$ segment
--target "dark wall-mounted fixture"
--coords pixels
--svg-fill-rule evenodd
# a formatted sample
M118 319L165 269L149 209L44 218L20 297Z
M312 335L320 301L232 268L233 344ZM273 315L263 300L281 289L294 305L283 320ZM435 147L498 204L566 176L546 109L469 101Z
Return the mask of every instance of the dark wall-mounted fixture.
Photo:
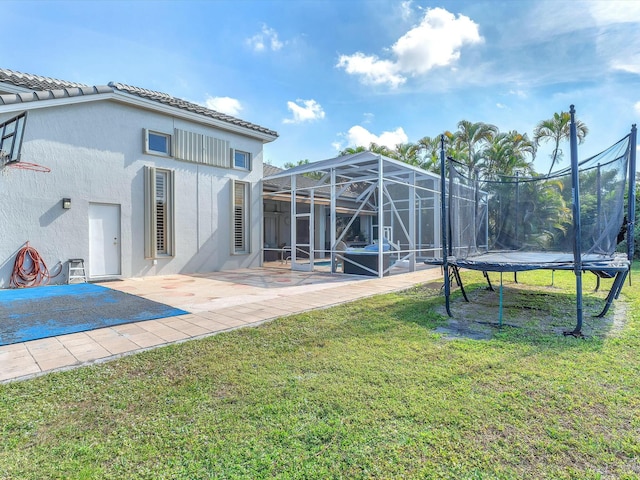
M71 199L69 198L63 198L62 201L62 208L65 209L70 209L71 207Z

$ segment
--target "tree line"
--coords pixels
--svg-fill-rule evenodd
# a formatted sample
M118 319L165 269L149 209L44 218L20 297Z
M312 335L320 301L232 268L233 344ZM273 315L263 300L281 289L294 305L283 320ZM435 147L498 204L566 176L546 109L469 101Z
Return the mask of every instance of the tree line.
M495 178L499 176L511 176L518 172L525 175L532 175L536 173L534 163L539 145L551 143L553 147L550 157L551 161L549 173L562 161L564 154L562 148L563 142L568 141L570 136L570 114L566 112L554 113L552 118L541 121L536 125L532 137L514 130L502 132L493 124L461 120L457 125L458 130L442 132L445 138L445 155L465 165L471 178L478 176L487 179ZM340 156L365 151L377 153L439 174L440 164L440 135L432 137L426 136L414 143L404 143L396 145L395 149L373 143L368 146L349 147L341 151ZM583 122L576 120L578 142L582 143L589 130Z

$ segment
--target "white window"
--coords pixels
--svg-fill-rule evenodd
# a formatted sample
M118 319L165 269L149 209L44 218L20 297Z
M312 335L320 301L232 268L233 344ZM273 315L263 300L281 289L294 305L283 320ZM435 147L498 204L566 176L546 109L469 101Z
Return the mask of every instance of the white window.
M233 253L238 254L249 253L248 229L249 221L249 184L243 182L233 181L232 201L233 207Z
M235 168L249 170L251 169L251 157L250 153L237 150L234 150L234 160L233 164Z
M171 135L169 134L159 132L146 129L144 131L145 153L166 156L171 156Z
M175 240L174 221L174 171L147 166L145 170L145 258L151 259L164 256L173 256Z

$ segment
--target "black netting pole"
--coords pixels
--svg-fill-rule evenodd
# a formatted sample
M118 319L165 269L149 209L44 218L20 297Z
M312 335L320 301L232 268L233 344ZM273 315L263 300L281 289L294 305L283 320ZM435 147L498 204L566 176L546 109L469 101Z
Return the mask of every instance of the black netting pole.
M634 231L635 217L636 187L636 149L637 133L636 124L632 124L632 128L630 142L629 175L628 212L627 237L628 256L629 262L633 261L634 253Z
M574 105L570 105L570 112L571 119L570 128L571 171L572 187L572 204L574 235L574 243L573 247L574 261L574 271L576 278L576 308L577 322L574 330L568 334L576 336L582 336L581 330L583 319L582 284L581 240L580 198L579 195L579 171L577 145L577 130L575 122L575 112Z
M446 198L446 175L445 158L444 135L441 135L440 144L441 149L440 154L440 173L441 203L441 234L444 281L445 304L447 313L451 318L452 315L450 309L450 283L448 267L447 234Z
M478 168L475 168L474 173L474 193L473 226L474 237L473 254L477 253L478 249L479 224L478 220L479 216L479 182L478 180L479 176L479 172Z
M520 172L516 171L515 200L515 213L514 217L515 223L515 230L514 234L515 238L516 248L520 249L521 246L519 242L519 230L518 226L520 222L519 211L520 202L519 197L519 173Z
M600 238L602 234L601 218L602 202L601 195L602 191L601 184L601 166L598 162L597 169L596 183L597 195L597 208L596 213L597 211L596 220L597 224L596 229L596 238Z
M454 191L453 180L454 167L451 161L448 166L448 176L449 174L448 182L449 186L447 211L448 210L447 220L448 226L447 230L448 240L448 250L451 255L454 256L453 237L453 218L454 214L457 214L459 209L453 209L454 201L455 199L457 207L460 203L457 199L458 192ZM460 247L459 243L458 234L459 228L456 228L456 239L458 244L457 247ZM456 216L456 226L458 226L459 218Z

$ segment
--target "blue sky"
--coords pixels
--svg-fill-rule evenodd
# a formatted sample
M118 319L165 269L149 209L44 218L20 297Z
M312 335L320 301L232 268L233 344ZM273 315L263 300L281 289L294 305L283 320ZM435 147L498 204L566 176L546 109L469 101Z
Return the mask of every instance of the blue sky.
M457 129L459 120L491 122L502 131L516 130L531 135L537 123L575 104L578 116L591 130L580 150L580 158L599 152L627 134L640 117L640 0L602 1L560 0L543 1L303 0L220 0L216 1L2 2L4 43L0 55L2 68L95 85L116 81L163 92L217 109L277 131L281 138L265 146L265 160L278 166L303 159L314 161L335 156L340 148L373 142L390 146ZM549 149L541 148L535 165L545 171Z

